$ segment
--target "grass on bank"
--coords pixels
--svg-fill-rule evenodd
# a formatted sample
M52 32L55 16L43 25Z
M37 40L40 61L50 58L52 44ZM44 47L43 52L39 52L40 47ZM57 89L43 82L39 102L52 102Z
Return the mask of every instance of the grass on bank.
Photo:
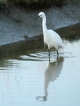
M65 4L66 0L0 0L0 6L5 5L3 6L14 4L12 3L17 4L21 6L27 6L31 8L44 8L49 7L53 5L55 5L59 7L60 7ZM73 0L69 0L71 1Z

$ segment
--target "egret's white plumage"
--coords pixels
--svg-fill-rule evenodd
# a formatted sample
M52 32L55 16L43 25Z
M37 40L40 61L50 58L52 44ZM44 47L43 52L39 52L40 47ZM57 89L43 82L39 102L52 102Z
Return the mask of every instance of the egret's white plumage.
M38 17L41 17L42 19L42 25L43 31L44 43L47 44L49 51L50 49L50 48L54 47L57 51L57 57L58 55L58 49L59 47L63 47L62 39L60 37L56 32L50 29L47 29L46 24L46 17L44 12L40 12L38 15ZM50 51L49 53L49 58L50 56Z

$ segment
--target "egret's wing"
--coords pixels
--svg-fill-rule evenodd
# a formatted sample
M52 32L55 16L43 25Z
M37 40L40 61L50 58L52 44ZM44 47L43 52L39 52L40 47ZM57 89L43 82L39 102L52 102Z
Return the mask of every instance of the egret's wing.
M63 47L62 39L60 37L56 32L52 30L48 30L51 40L53 40L53 42L59 46Z

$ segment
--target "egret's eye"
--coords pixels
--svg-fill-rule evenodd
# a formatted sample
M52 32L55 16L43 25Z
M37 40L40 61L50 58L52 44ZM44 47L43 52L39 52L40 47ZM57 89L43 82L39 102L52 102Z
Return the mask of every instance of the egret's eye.
M42 17L42 15L39 15L39 17Z

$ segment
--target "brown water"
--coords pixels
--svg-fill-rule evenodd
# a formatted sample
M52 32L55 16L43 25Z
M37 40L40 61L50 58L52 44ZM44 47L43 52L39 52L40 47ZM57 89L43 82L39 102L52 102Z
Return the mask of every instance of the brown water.
M32 42L30 45L28 43L28 48L26 48L27 46L25 43L20 45L20 44L16 47L10 50L8 50L0 49L3 50L3 51L0 57L0 106L45 106L80 106L80 39L72 40L67 39L63 39L64 45L64 50L59 51L59 61L56 61L56 52L55 50L51 50L51 61L49 64L48 58L48 54L47 49L43 49L43 45L42 41L37 42L33 41ZM31 48L32 46L33 50ZM37 46L38 44L38 48Z

